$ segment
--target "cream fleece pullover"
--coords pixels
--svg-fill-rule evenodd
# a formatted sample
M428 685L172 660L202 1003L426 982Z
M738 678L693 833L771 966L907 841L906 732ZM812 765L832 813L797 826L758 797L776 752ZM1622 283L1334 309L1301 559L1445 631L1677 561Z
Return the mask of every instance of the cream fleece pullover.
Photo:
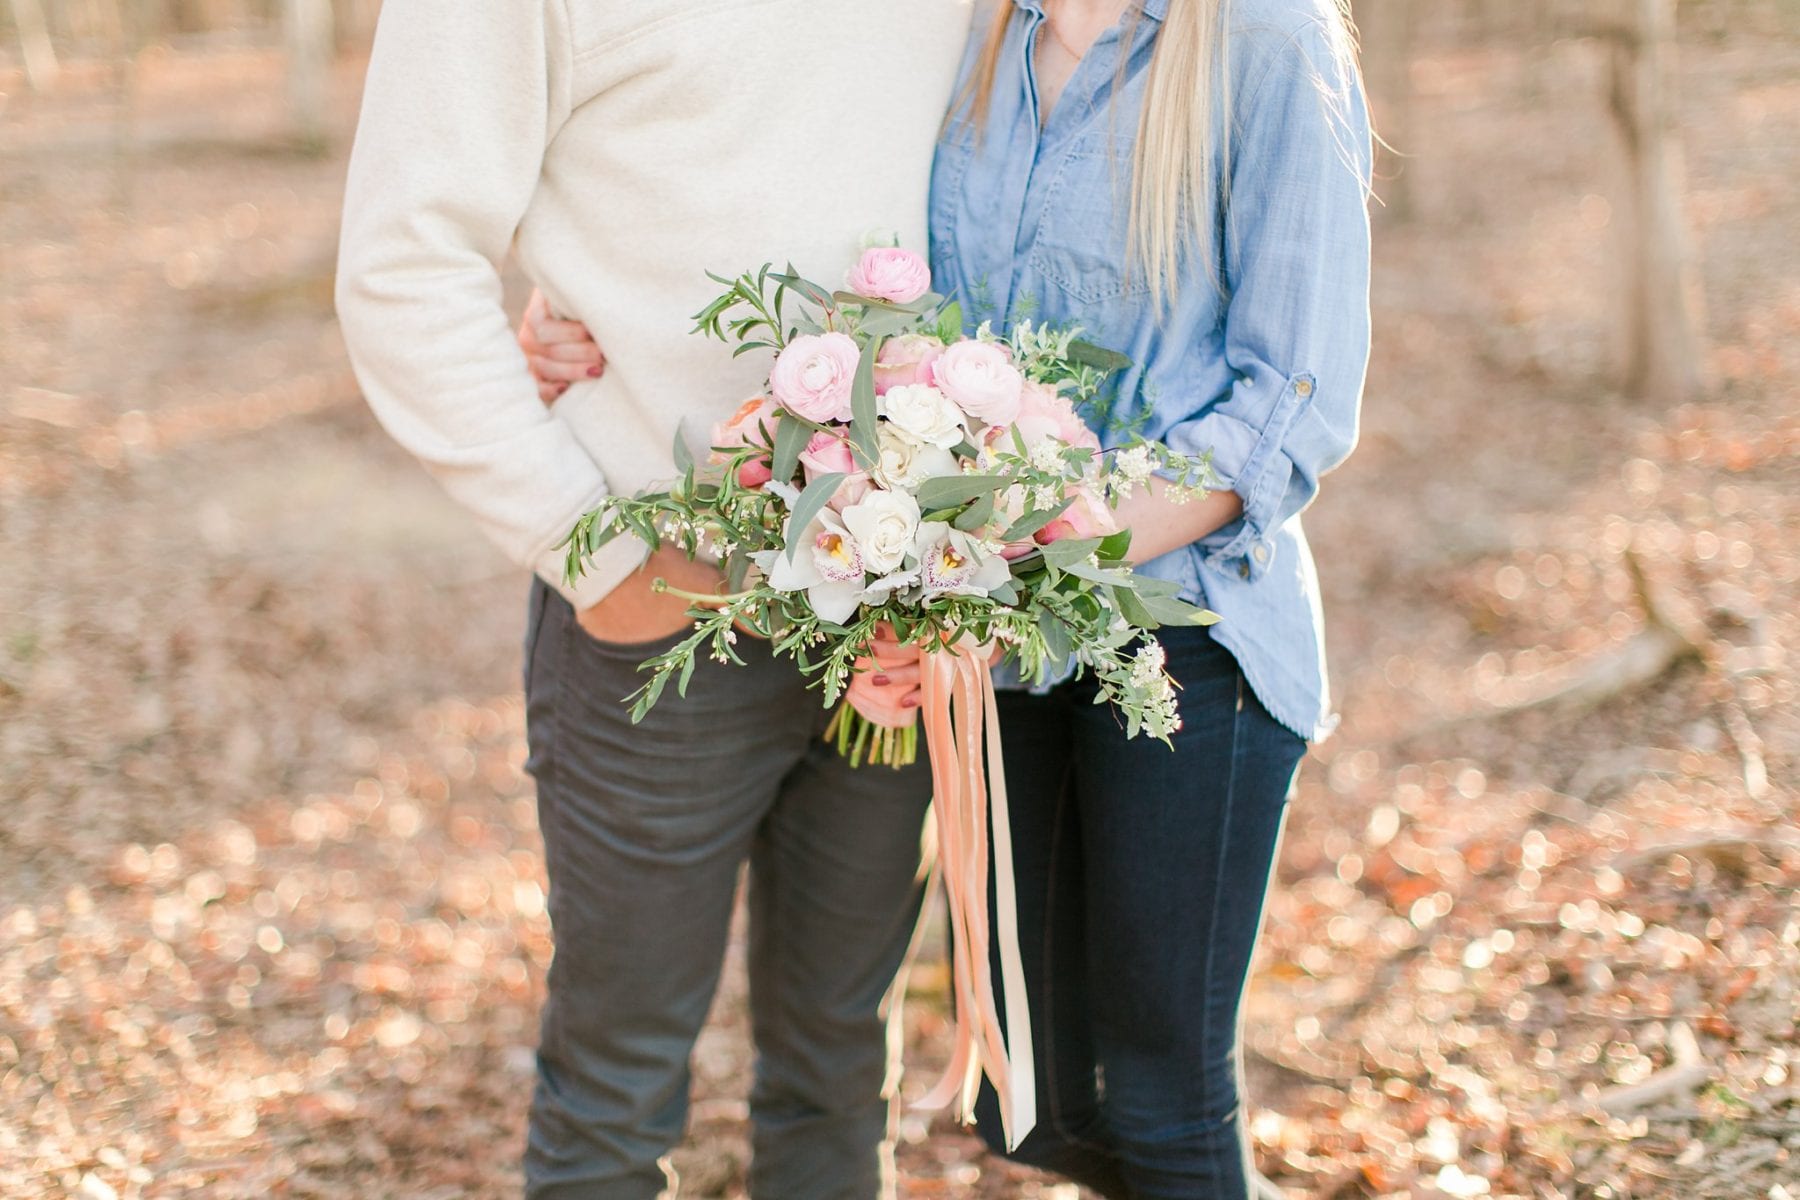
M389 0L382 8L349 175L336 296L344 334L365 395L385 429L425 464L507 554L557 587L579 608L595 603L642 562L643 544L620 538L574 589L563 586L560 543L578 516L609 492L628 494L673 477L672 442L679 427L700 448L711 426L761 385L767 361L691 334L692 315L719 290L703 272L729 273L787 259L824 284L839 284L867 229L890 229L923 253L930 160L971 18L964 0ZM551 409L540 402L502 307L498 265L515 241L522 265L558 312L586 322L608 356L604 378L572 386Z

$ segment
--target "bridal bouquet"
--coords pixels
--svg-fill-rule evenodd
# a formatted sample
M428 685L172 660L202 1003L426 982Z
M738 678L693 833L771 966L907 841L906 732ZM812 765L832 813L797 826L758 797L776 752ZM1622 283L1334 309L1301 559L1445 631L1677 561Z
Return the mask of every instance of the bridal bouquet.
M598 548L622 533L717 556L725 565L726 593L694 597L694 631L645 666L650 678L630 699L637 719L656 703L671 680L683 692L701 654L731 663L740 629L762 636L820 682L827 705L836 702L879 625L889 625L900 642L936 648L971 640L998 646L1026 679L1042 682L1070 660L1092 673L1129 728L1163 740L1179 726L1176 698L1152 632L1164 624L1208 624L1212 615L1175 597L1175 584L1134 575L1125 564L1130 532L1117 529L1110 507L1160 473L1176 497L1198 494L1210 477L1207 463L1141 440L1106 453L1078 413L1122 357L1079 340L1079 332L1021 323L1002 336L985 327L966 338L959 305L929 292L929 271L920 256L900 248L869 249L837 292L771 268L718 282L728 289L697 316L697 331L737 343L736 353L773 352L767 388L712 431L710 458L698 462L679 436L674 447L680 477L665 490L608 499L578 522L565 545L571 582ZM832 734L852 760L904 765L916 757L916 730L878 729L841 707Z
M1177 598L1175 585L1134 574L1126 564L1130 533L1115 526L1112 505L1159 474L1177 499L1200 493L1211 478L1208 463L1143 439L1106 452L1079 414L1123 357L1080 340L1079 331L1030 324L965 336L959 304L932 293L925 261L902 248L868 249L837 291L769 266L734 279L712 276L726 290L697 315L697 331L772 357L767 386L712 432L710 455L699 459L676 437L677 479L664 490L608 499L578 522L565 544L571 582L598 548L621 534L719 558L728 583L720 595L691 595L693 632L645 665L649 679L630 699L637 720L674 684L683 693L701 656L737 663L740 630L768 639L837 702L880 626L924 650L922 706L956 957L958 1050L937 1100L959 1097L966 1116L982 1069L994 1079L1012 1144L1033 1125L1029 1022L1017 952L1005 791L997 740L989 665L996 649L1028 680L1044 682L1070 662L1091 673L1130 731L1166 740L1179 726L1175 689L1153 631L1164 625L1207 624L1214 616ZM917 730L878 727L842 704L827 733L851 760L903 765L916 759ZM988 972L987 881L991 838L1008 1023L1002 1034Z

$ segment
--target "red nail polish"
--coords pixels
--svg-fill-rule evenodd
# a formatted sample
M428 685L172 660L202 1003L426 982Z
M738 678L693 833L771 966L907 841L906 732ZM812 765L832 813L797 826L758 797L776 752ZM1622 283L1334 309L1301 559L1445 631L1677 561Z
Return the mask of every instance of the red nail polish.
M871 677L872 686L885 687L891 683L890 677L885 674L876 674Z
M597 364L588 369L587 373L590 378L597 378L601 376L603 371L603 365Z
M901 702L900 707L904 709L912 709L919 707L919 700L914 697L908 697Z

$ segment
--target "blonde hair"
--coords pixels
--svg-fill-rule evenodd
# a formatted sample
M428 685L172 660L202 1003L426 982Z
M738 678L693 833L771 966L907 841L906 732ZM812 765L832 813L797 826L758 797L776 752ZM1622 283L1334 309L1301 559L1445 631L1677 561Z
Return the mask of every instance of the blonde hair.
M1173 298L1185 255L1205 250L1201 240L1213 236L1212 218L1228 204L1232 169L1230 136L1214 147L1215 131L1232 129L1234 93L1230 76L1229 19L1231 0L1170 0L1152 55L1139 119L1129 198L1128 273L1142 271L1159 306L1166 306ZM1004 35L1014 9L1012 0L996 0L994 17L958 111L966 103L975 123L984 122L991 101ZM1349 32L1349 0L1327 0ZM1210 252L1201 255L1222 291Z

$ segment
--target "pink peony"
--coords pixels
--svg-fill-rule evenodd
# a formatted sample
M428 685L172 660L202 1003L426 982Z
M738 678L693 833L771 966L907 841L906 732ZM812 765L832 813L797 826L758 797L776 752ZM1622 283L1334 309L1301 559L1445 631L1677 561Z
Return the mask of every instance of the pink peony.
M862 297L907 304L925 295L930 289L930 269L921 256L909 250L887 247L876 247L865 251L858 262L847 274L846 283L848 290Z
M775 398L792 412L815 422L846 421L850 418L853 381L860 353L855 341L844 333L832 332L821 335L804 335L794 338L780 353L771 373L770 386Z
M1048 437L1071 447L1100 450L1100 442L1065 395L1046 385L1028 381L1022 389L1018 411L1013 423L1028 448Z
M1041 546L1066 538L1088 538L1108 535L1117 531L1118 527L1114 512L1095 495L1084 488L1073 489L1074 501L1061 515L1035 534L1034 539Z
M743 447L770 448L778 407L773 400L765 396L758 396L745 401L731 417L715 426L712 432L712 444L715 448L714 461L723 463L731 452ZM745 488L756 488L772 479L770 458L765 455L742 463L738 471L738 483Z
M937 386L970 417L989 425L1007 425L1019 414L1023 377L1000 346L968 339L949 346L933 364L932 373Z
M884 341L877 355L874 371L874 378L877 395L884 395L892 387L928 384L932 382L932 367L944 351L944 345L938 338L920 334L907 334Z

